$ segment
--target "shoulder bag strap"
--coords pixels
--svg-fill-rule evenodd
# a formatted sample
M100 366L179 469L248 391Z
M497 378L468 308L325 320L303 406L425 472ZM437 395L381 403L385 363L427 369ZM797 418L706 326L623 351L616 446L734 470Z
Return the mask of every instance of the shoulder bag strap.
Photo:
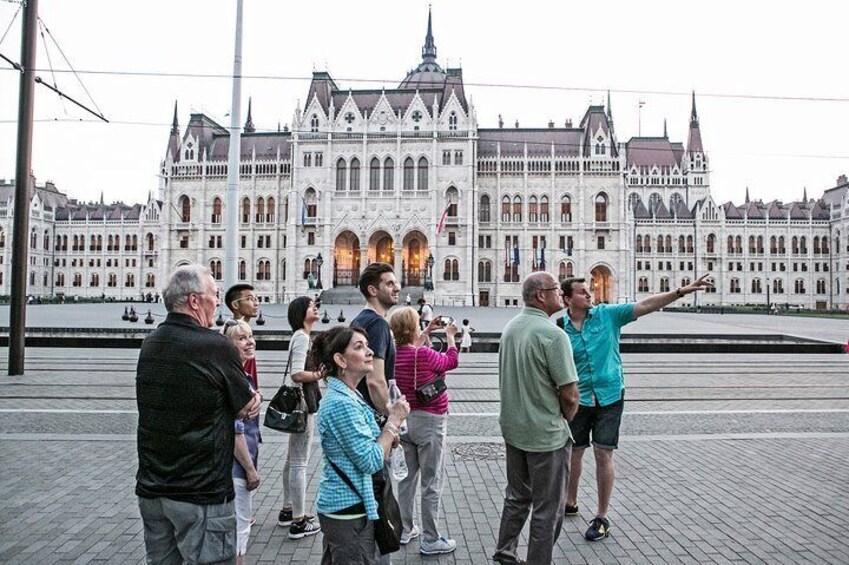
M417 388L417 359L419 347L417 345L414 350L414 385L413 389L416 390Z
M283 385L287 384L286 383L286 377L289 376L291 366L293 350L292 345L292 339L290 339L289 348L288 358L285 370L283 376ZM293 335L294 337L294 332Z
M331 466L335 471L343 480L350 489L362 499L363 498L350 479L330 458L328 455L327 459Z

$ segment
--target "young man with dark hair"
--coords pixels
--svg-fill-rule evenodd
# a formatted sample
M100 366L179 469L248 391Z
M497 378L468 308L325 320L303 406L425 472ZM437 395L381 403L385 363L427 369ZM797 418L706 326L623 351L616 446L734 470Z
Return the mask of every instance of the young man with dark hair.
M595 541L607 537L611 528L608 511L615 476L613 453L618 446L619 431L624 405L624 377L619 348L620 328L640 317L659 310L685 295L710 287L711 283L706 280L709 275L704 275L690 284L673 291L650 296L638 302L614 305L600 304L593 307L593 298L585 278L567 278L560 284L568 314L556 322L569 336L579 378L580 406L570 425L574 443L571 458L571 471L566 496L565 516L578 516L577 494L584 452L592 440L596 468L598 499L597 512L585 534L586 540Z
M389 325L385 318L388 310L398 302L400 291L392 266L386 263L372 263L365 268L360 277L358 285L360 291L366 300L366 307L351 321L351 326L359 327L366 331L369 347L374 353L374 370L361 381L358 388L366 402L382 413L388 413L388 380L393 378L396 351Z
M258 315L259 303L252 285L244 283L239 283L232 286L226 291L224 301L229 310L231 311L235 320L241 320L250 323L250 320Z
M226 292L224 302L233 315L233 319L238 321L240 320L249 324L251 319L257 316L258 312L258 300L254 292L254 286L244 283L237 283L229 288ZM258 375L257 371L256 358L254 357L246 362L244 368L245 372L250 375L255 388L258 388Z

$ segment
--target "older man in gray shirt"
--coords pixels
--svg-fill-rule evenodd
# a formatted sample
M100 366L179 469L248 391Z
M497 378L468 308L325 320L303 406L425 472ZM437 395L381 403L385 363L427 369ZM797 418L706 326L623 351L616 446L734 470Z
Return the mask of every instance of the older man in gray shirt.
M518 538L532 506L528 556L528 563L543 565L551 564L553 548L562 527L565 498L563 489L567 485L572 441L568 421L574 416L578 405L577 374L568 337L553 324L549 317L563 308L560 288L553 276L543 271L528 275L523 284L524 309L503 330L499 350L499 380L501 407L499 422L506 445L507 486L496 551L493 558L498 564L523 563L517 556Z

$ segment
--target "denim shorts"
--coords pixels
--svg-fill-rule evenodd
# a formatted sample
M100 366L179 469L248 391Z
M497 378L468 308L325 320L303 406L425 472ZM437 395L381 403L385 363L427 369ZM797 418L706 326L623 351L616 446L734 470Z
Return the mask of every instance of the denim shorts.
M583 449L589 447L591 439L594 446L605 449L614 449L618 448L619 431L624 405L624 391L623 396L618 401L606 406L586 406L580 405L574 418L569 424L574 443L573 449Z

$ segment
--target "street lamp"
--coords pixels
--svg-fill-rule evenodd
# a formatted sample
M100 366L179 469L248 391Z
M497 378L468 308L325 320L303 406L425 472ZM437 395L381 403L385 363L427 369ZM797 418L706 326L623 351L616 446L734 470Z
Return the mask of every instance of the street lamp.
M426 277L424 286L425 290L434 291L433 274L433 267L435 263L435 260L431 252L427 259L428 273Z
M321 278L321 270L323 263L323 259L320 252L316 259L316 263L318 270L318 276L317 280L316 289L321 290L323 289Z
M767 310L767 315L771 314L770 288L770 281L769 276L765 277L766 283L766 290Z

